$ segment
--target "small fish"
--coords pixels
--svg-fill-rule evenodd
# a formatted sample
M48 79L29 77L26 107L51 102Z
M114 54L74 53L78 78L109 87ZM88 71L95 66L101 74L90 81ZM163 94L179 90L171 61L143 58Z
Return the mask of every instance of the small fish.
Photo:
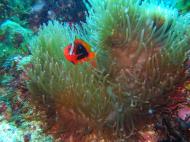
M64 55L66 59L74 64L82 63L84 62L88 62L94 67L96 67L96 61L94 60L95 56L95 52L92 52L91 49L90 45L81 39L75 39L73 44L70 44L64 48Z

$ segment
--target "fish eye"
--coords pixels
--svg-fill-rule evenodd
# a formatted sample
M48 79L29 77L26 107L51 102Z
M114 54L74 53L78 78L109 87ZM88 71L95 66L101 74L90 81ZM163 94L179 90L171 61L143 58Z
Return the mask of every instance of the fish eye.
M85 48L81 45L78 45L79 50L80 49Z

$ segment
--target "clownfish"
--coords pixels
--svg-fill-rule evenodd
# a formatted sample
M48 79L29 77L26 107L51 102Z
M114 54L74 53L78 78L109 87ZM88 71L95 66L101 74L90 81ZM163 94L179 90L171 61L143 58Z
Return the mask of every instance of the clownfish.
M94 67L96 67L96 61L94 60L95 56L95 52L92 52L91 50L91 46L87 43L81 39L75 39L73 44L69 44L69 45L65 47L63 52L66 59L72 63L75 64L86 62L88 62Z

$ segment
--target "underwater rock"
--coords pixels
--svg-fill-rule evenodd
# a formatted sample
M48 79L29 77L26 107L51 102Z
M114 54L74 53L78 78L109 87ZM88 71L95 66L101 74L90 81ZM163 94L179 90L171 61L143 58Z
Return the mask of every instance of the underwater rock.
M4 67L8 67L12 61L10 61L15 59L11 57L18 55L19 56L21 56L30 54L30 50L28 46L28 44L29 40L32 35L32 32L29 30L24 28L18 24L12 21L8 20L6 21L0 25L0 36L2 36L0 44L0 50L2 51L0 54L0 64L2 69L2 64L4 63ZM7 61L7 63L5 63L3 62Z
M29 63L30 63L31 59L32 56L30 55L25 57L24 57L18 62L17 66L17 70L24 70Z
M10 55L9 57L5 59L4 63L2 64L2 68L6 71L11 70L9 69L14 68L15 70L15 68L18 63L22 58L22 56L20 55Z
M62 23L66 22L77 23L84 22L85 20L85 14L87 13L86 8L82 0L49 0L45 1L41 0L38 0L32 7L30 13L30 15L28 19L30 27L35 31L37 31L37 29L41 24L49 22L47 21L50 20L56 20L62 22Z
M1 121L0 130L1 131L0 136L0 141L4 142L4 140L12 142L13 141L26 142L23 140L30 139L32 141L39 141L43 142L47 141L49 142L53 142L53 141L52 137L44 134L39 126L40 125L39 122L31 121L33 122L27 122L23 123L22 127L18 127L14 124L7 121ZM31 126L36 127L36 130L30 130L30 125L33 125Z
M13 39L14 34L19 34L23 36L23 38L27 39L29 35L30 37L32 34L32 32L28 29L23 28L22 26L17 23L14 22L10 20L7 20L1 24L0 27L0 35L10 34L5 36L11 36L8 38Z
M10 83L13 79L14 77L10 75L2 75L0 78L0 84L1 86L5 86Z
M0 18L0 23L8 19L9 19L22 25L27 25L27 19L29 15L30 8L32 4L35 0L24 0L26 1L18 0L2 0L0 4L0 9L1 13Z
M181 106L181 109L178 110L178 116L179 118L188 122L190 122L189 117L190 119L190 108L187 106Z
M44 0L40 0L36 1L36 2L32 7L30 12L32 13L36 12L40 12L44 7L46 4Z

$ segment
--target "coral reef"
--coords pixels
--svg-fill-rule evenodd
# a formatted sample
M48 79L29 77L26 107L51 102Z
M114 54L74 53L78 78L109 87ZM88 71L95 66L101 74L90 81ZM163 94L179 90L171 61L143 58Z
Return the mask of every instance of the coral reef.
M0 18L0 121L0 141L48 141L135 141L144 142L151 141L155 142L174 141L178 142L181 141L187 142L190 135L190 122L189 118L190 114L189 100L190 94L190 56L189 52L190 34L190 30L189 1L176 0L75 0L2 0L0 3L0 11L2 11ZM92 51L96 53L95 61L97 65L93 66L88 62L80 63L76 65L69 62L64 56L63 51L65 47L72 43L76 39L82 39L92 47Z
M4 77L12 78L16 76L18 76L19 72L15 70L17 70L17 65L22 58L29 55L30 53L30 51L28 43L29 39L33 34L30 30L24 28L18 24L14 22L8 20L6 21L0 25L0 49L1 50L0 57L0 75L1 73L0 82L0 86L3 85L4 87ZM21 63L20 66L21 68Z
M27 79L25 73L27 71L27 67L30 62L30 50L28 46L29 37L33 36L32 32L28 29L24 28L18 24L9 20L8 20L0 25L0 34L1 38L0 47L1 52L0 57L0 124L1 122L0 129L0 141L18 141L22 142L31 141L53 141L51 136L47 136L47 134L44 134L41 125L42 122L39 119L34 107L30 103L30 98L29 94L27 90L26 83Z
M0 23L2 23L6 20L10 20L15 22L23 26L29 27L34 31L38 30L39 26L44 23L47 23L49 19L50 20L57 20L61 22L65 22L76 23L80 23L80 21L85 21L85 13L87 13L86 8L82 0L28 0L24 1L20 0L2 0L0 4L0 9L2 14L0 16Z
M17 118L18 121L16 122L12 122L9 120L1 120L4 118L0 117L1 121L0 129L1 133L0 141L4 142L5 140L8 141L16 141L23 142L30 141L35 142L33 141L49 142L53 142L53 138L50 136L46 136L43 132L43 131L40 127L40 125L42 125L40 121L35 121L21 122L25 120L22 120L22 118ZM0 113L1 115L1 116L8 112L8 110L5 111ZM6 117L8 118L8 113ZM16 118L11 118L14 119ZM10 111L9 112L10 114Z
M32 35L32 32L29 30L24 28L18 24L12 21L8 20L6 21L0 25L0 50L2 51L0 54L0 62L1 68L4 61L10 57L8 56L23 55L28 55L30 51L29 46L28 48L28 43L29 39Z
M22 25L26 25L28 23L27 18L29 15L30 7L34 1L35 0L28 0L24 1L20 0L2 0L0 4L0 8L2 15L1 13L0 19L0 23L3 22L3 21L8 19L18 23Z

